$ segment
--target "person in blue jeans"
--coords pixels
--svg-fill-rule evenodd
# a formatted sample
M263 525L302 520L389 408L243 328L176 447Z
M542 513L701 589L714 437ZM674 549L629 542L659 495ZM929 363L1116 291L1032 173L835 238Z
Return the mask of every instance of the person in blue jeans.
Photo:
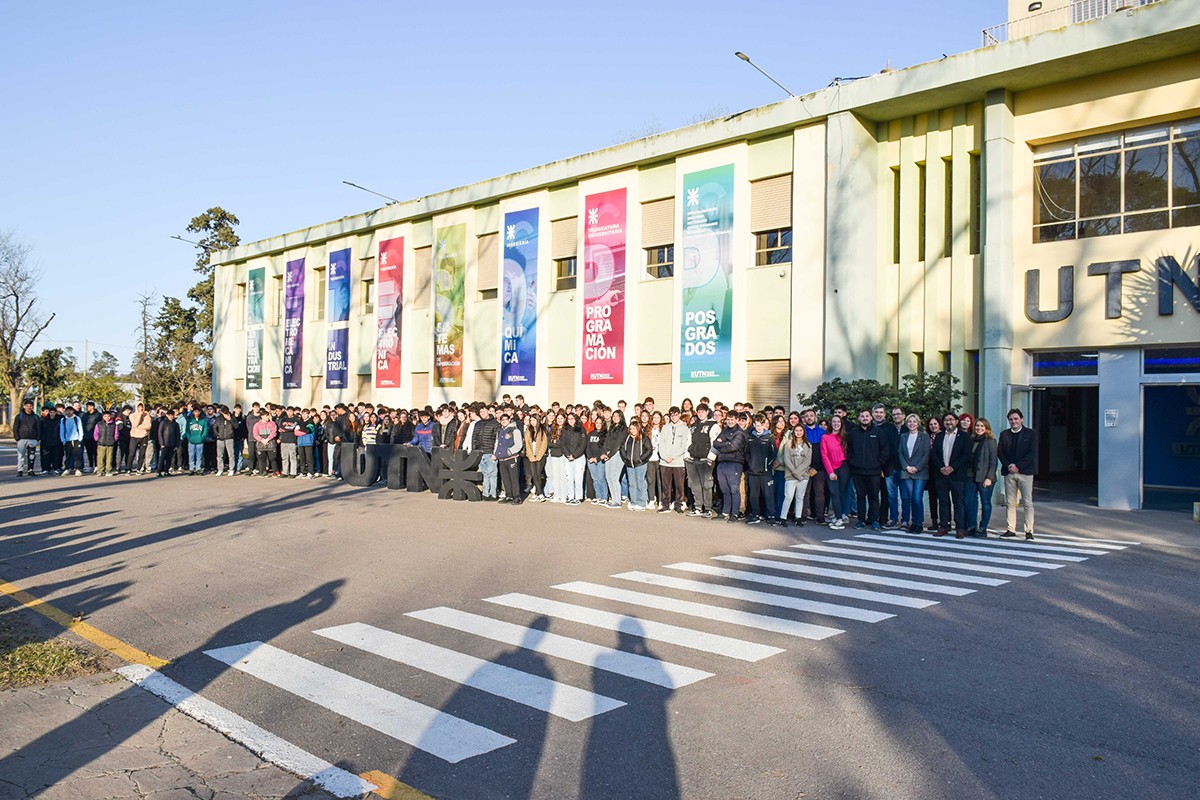
M653 447L650 437L644 434L640 421L635 419L629 423L627 436L621 448L621 458L625 462L629 486L629 509L635 511L646 510L648 503L647 470Z
M986 538L992 510L993 488L996 480L998 459L997 450L998 444L989 421L981 417L974 422L974 440L971 467L968 474L971 476L966 485L964 502L966 514L967 535L979 538Z
M607 504L609 497L607 479L605 471L606 462L601 459L605 454L605 444L608 428L607 424L601 415L596 415L594 422L595 426L588 434L585 455L588 470L591 477L594 494L592 501L595 505Z
M909 414L905 420L905 428L898 440L898 455L900 467L898 484L901 501L900 526L908 532L918 534L922 532L924 519L923 494L929 475L929 463L931 452L931 439L921 428L921 419L915 414Z
M621 479L625 464L621 453L621 449L628 435L628 429L626 425L623 412L615 409L612 414L610 425L605 438L604 451L601 460L605 466L605 474L609 499L605 507L612 508L619 508L621 503Z

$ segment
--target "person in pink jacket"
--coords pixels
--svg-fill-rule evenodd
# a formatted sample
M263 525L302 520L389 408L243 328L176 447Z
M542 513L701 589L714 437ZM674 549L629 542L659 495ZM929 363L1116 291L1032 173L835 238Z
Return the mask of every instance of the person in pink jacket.
M278 426L269 414L263 414L252 428L252 437L255 443L256 459L256 468L251 475L264 474L269 477L274 477L278 471L275 443L278 433Z
M820 448L822 463L829 480L828 486L835 519L829 526L831 530L842 530L847 520L844 504L850 476L847 465L844 445L846 433L841 416L835 415L830 418L830 430L820 439Z

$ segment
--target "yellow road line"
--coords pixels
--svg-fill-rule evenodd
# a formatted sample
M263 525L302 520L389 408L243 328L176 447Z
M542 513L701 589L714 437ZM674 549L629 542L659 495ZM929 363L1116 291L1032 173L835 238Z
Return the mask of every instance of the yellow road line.
M42 615L75 634L117 656L126 662L140 664L156 669L166 666L169 662L151 655L84 622L76 620L70 615L10 583L0 580L0 592L11 597L25 607Z
M389 800L434 800L431 797L385 773L376 770L363 773L358 777L373 783L378 787L373 793Z

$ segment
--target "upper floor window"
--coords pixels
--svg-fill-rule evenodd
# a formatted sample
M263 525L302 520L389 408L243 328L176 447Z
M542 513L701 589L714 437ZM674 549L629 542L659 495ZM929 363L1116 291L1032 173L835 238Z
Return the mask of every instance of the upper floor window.
M659 246L645 249L646 257L646 268L648 276L654 279L673 277L674 245Z
M1200 225L1200 119L1181 123L1156 126L1037 148L1034 155L1034 183L1037 199L1034 208L1034 242L1047 242Z
M791 227L759 232L755 234L756 245L755 266L790 263L792 259L791 251L792 243L792 230Z
M559 259L554 260L555 270L555 290L576 289L577 260L574 256L569 258Z

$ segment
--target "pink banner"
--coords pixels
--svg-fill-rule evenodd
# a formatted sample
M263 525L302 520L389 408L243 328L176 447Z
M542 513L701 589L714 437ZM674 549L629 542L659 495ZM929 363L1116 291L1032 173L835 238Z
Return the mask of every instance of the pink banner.
M618 190L587 196L585 205L584 322L582 365L582 384L623 384L624 342L626 216L626 189Z
M379 248L377 287L377 337L375 353L375 388L398 388L401 383L401 334L403 262L404 256L404 239L401 237L380 242Z

